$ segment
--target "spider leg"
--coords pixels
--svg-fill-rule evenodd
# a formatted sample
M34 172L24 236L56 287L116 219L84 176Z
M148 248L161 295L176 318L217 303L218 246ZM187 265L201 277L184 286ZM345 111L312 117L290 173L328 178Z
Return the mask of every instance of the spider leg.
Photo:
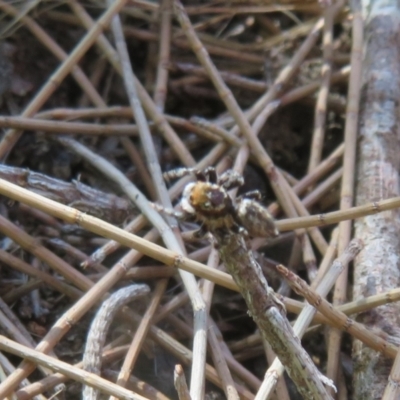
M209 166L211 167L208 167L203 170L199 170L194 172L195 176L196 176L197 180L207 182L205 181L209 181L211 183L217 183L217 174L215 169L213 166Z
M257 190L253 190L243 194L243 195L237 197L238 202L239 201L243 199L249 199L259 201L263 198L262 197L261 193Z
M197 170L193 168L188 168L182 167L184 168L177 168L163 173L163 178L167 181L174 179L182 178L183 177L191 174L195 174L196 175Z
M186 221L193 217L189 214L185 212L179 211L177 211L173 209L164 208L163 206L153 203L151 203L152 207L157 211L165 215L172 216L178 219L179 220Z
M243 226L242 222L236 212L235 211L232 215L234 222L230 228L234 233L243 235L247 237L248 236L248 232L247 231Z
M218 178L217 173L215 167L209 166L211 167L207 167L204 171L204 174L208 176L208 179L210 183L217 183Z
M232 225L231 229L234 233L243 235L247 237L248 234L246 229L242 226L236 223Z
M203 238L208 234L208 230L204 224L202 224L199 228L199 229L193 232L193 237L197 239L199 239Z
M217 183L225 189L228 190L242 186L244 184L244 180L242 175L237 172L233 170L226 170L220 177Z

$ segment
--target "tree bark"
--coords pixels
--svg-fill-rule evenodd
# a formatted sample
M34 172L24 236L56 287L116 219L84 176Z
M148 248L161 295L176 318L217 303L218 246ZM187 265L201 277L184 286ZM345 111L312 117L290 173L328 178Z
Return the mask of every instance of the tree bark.
M369 2L363 1L363 14L365 18L365 35L362 90L360 116L358 167L358 177L356 191L356 203L359 205L400 195L399 184L400 143L398 98L400 98L400 55L399 51L400 37L400 17L398 3L392 0L384 2L380 0ZM399 256L400 244L400 210L392 210L358 219L355 225L355 237L362 239L365 245L355 261L354 282L354 300L381 293L399 286L400 282L400 260ZM366 347L356 340L353 346L354 374L353 378L354 399L380 399L384 391L393 360L386 359L378 353ZM400 322L400 303L382 306L359 316L358 320L371 328L379 328L390 334L394 334Z

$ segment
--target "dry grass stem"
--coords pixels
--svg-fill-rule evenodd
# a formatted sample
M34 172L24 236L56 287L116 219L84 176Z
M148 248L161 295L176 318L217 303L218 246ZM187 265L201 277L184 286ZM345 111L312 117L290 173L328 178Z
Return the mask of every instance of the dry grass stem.
M79 222L81 226L95 230L97 233L104 234L108 231L116 232L120 230L95 218L82 214L72 209L68 216L68 207L61 206L57 203L34 194L27 192L28 196L25 195L26 190L16 187L8 182L4 182L0 189L2 193L7 195L6 187L12 188L9 194L16 200L24 201L45 211L49 211L54 215L68 220L73 223ZM168 250L160 248L160 251L154 251L159 247L146 241L128 234L122 231L122 235L113 236L123 243L131 246L136 242L135 247L138 247L138 250L153 256L153 257L158 254L158 258L170 265L177 262L176 254L175 256L170 254L168 258ZM196 265L196 263L190 260L185 261L184 257L183 259L179 259L178 265L182 267L186 265ZM224 274L213 271L213 275L223 276ZM124 239L128 237L131 239L131 237L135 238L134 242ZM47 206L43 206L45 202ZM48 206L51 204L50 209ZM226 280L224 280L226 285Z
M158 198L165 207L171 207L171 202L162 177L162 172L157 157L156 151L154 145L142 107L138 97L138 81L134 75L132 70L119 16L115 15L112 21L112 28L118 52L125 85L130 103L137 123L142 144L146 157L147 164L158 194ZM184 271L179 272L191 299L195 317L195 329L196 331L193 345L194 353L192 378L190 388L193 399L201 399L204 395L205 380L204 375L204 368L206 352L206 325L205 306L193 276ZM180 241L173 235L168 230L164 222L160 223L160 218L153 219L153 212L146 212L146 206L142 203L141 210L155 225L159 230L163 239L168 247L176 252L181 253L182 249ZM129 181L122 179L123 174L114 174L118 179L124 191L129 192ZM131 193L127 193L131 198L133 202L137 202L139 192L130 190ZM109 6L113 5L110 1Z
M8 253L3 250L0 250L0 260L7 265L28 275L37 278L45 283L59 292L64 294L72 299L78 299L82 294L82 292L70 285L55 278L51 275L47 273L35 268L16 257Z
M142 345L149 329L152 318L159 304L167 286L168 280L164 279L158 282L154 291L149 305L140 324L137 329L126 356L117 380L117 384L125 388L128 381Z
M161 113L156 105L143 87L139 80L135 79L135 83L139 98L146 112L153 121L166 141L171 145L171 147L185 166L192 166L195 164L195 160L166 120L165 116ZM117 53L108 41L104 35L100 35L97 44L104 53L107 58L119 74L122 74L122 68L119 62L119 58ZM93 29L94 22L90 16L78 2L74 1L72 4L83 25L89 30Z
M386 356L391 358L395 358L397 354L397 347L384 340L364 327L363 325L356 322L337 309L333 308L331 304L325 300L318 294L310 289L306 282L301 279L283 266L279 265L277 268L278 272L287 279L292 289L305 298L309 303L319 311L333 324L340 330L347 332L373 349L380 352Z
M233 358L229 350L225 347L221 332L220 332L216 323L211 319L210 312L214 289L214 283L207 280L203 282L202 293L207 307L208 317L208 341L209 345L212 350L211 354L214 364L223 384L223 390L227 399L230 400L239 400L239 395L235 387L235 383L232 377L231 372L228 366L226 358L231 357ZM217 251L214 248L210 253L207 264L210 268L218 268L219 256ZM249 392L247 397L252 397L252 394ZM244 382L246 381L243 377L239 375Z
M399 208L400 204L400 197L396 197L390 199L379 201L361 206L351 208L346 210L333 212L306 217L301 217L278 221L277 225L280 231L285 231L300 228L306 228L316 226L322 226L337 223L337 222L355 219L368 215L374 214L388 210Z
M352 260L360 250L361 246L358 241L354 241L344 253L337 259L333 262L329 270L324 275L324 271L320 268L314 284L313 286L316 287L316 293L322 297L326 297L342 270L344 264ZM267 371L261 388L256 398L261 399L260 394L267 396L271 394L275 387L278 378L282 376L284 368L279 359L275 359ZM300 313L293 327L295 334L301 339L317 311L312 305L307 304ZM328 256L323 259L327 263L330 257ZM332 241L337 239L335 234Z
M45 102L54 92L63 80L79 60L93 44L97 37L110 22L112 18L124 5L126 0L116 0L110 8L100 17L96 23L79 44L54 73L31 101L29 105L25 109L21 116L25 117L29 117L33 115L42 107ZM11 150L20 137L21 132L17 130L8 130L0 143L0 159L4 159Z
M21 16L17 9L10 4L0 0L0 9L9 14L15 16L19 16L22 23L26 27L36 36L38 40L54 54L59 60L63 61L68 58L68 54L52 39L50 35L45 32L34 20L27 15ZM75 79L78 84L91 100L95 104L102 102L102 99L90 81L79 66L76 65L71 68L71 74Z
M0 179L0 193L10 198L24 203L70 223L76 224L102 236L115 240L124 245L156 259L168 265L172 265L186 270L228 288L235 290L236 286L228 275L222 272L210 269L202 264L184 257L180 257L175 253L114 226L92 216L82 213L75 209L63 205ZM354 207L346 212L339 211L305 218L277 221L278 228L282 231L289 230L294 228L335 223L345 219L354 218L400 207L400 198L395 198L359 207Z
M333 23L335 14L342 1L340 1L326 6L323 13L324 17L323 44L323 63L321 71L321 85L318 93L315 107L314 128L311 146L311 152L308 167L308 171L310 172L321 162L325 133L325 126L328 96L330 87L332 68L333 38Z
M249 146L260 165L264 170L283 208L288 216L293 217L297 215L293 203L297 198L297 205L301 210L303 214L309 214L298 199L296 195L291 189L274 165L271 159L262 146L256 135L257 130L253 130L229 89L224 82L215 66L213 64L205 49L197 37L183 8L177 0L175 3L175 10L182 27L188 38L196 55L209 75L220 96L240 128L241 132L248 142ZM323 254L327 246L322 236L315 229L310 232L313 239L317 246ZM316 257L305 255L308 265L310 265L309 260ZM311 245L305 253L312 253ZM287 192L294 196L290 200ZM302 235L305 233L300 231L297 235Z
M21 130L39 130L57 135L64 134L80 134L100 136L104 135L117 136L123 135L126 136L138 136L138 129L136 125L130 124L112 124L108 125L77 122L50 121L31 118L17 117L0 117L0 126L4 128L11 128Z
M348 92L348 101L346 109L345 138L345 147L343 159L343 173L341 191L340 210L347 211L353 206L354 196L354 187L356 172L357 135L359 107L361 93L363 38L363 24L361 18L360 2L356 1L352 3L355 12L353 22L352 31L353 39L351 53L351 68ZM328 360L327 371L328 377L335 379L338 375L340 347L341 345L341 332L333 330L328 334L329 340ZM336 283L333 302L336 306L345 303L347 293L348 273L348 266L345 266L344 270ZM342 221L339 225L339 235L338 252L342 253L351 239L352 221Z
M170 60L171 33L172 0L163 0L160 5L160 36L158 60L157 73L154 92L154 102L162 113L164 111L167 94L168 77L169 77L167 66Z
M22 247L50 266L67 280L82 290L86 290L91 287L91 283L89 279L67 263L62 259L43 246L35 239L13 224L8 220L1 216L0 217L0 232L1 232L11 238Z
M248 250L243 238L239 235L231 233L224 237L217 237L217 232L213 232L220 247L219 252L222 260L238 285L250 311L262 334L285 366L288 373L296 385L297 388L304 398L326 399L330 398L321 380L320 374L306 352L301 346L284 314L284 307L267 283L261 272L261 268Z
M70 0L65 4L32 0L25 3L0 0L2 19L0 55L0 159L8 163L0 167L0 271L0 328L8 338L0 337L0 398L75 398L80 383L99 388L107 398L187 399L199 400L219 396L232 400L316 398L364 399L397 397L398 391L400 276L398 272L400 196L398 170L397 102L400 80L397 42L400 14L397 2L352 3L287 0L272 4L241 0L182 3L178 0L109 0L102 5ZM104 316L94 320L95 342L89 336L89 357L97 363L95 377L79 363L93 313L102 303ZM151 288L146 304L124 305L128 297L117 294L139 283ZM118 337L103 348L109 326L108 337ZM329 388L331 378L339 394ZM353 349L350 356L339 349ZM331 291L330 303L323 299ZM291 379L283 375L284 365Z
M178 0L175 0L174 5L175 12L180 23L196 55L209 75L218 92L221 99L225 104L240 129L241 132L248 142L249 146L260 165L264 170L270 181L282 206L287 214L292 217L296 215L293 206L285 194L286 187L281 187L284 185L283 180L279 173L273 165L272 161L255 135L245 115L238 105L231 92L222 79L218 71L212 62L206 50L198 38L187 16L183 7Z
M188 387L187 386L186 380L183 369L181 365L177 365L175 366L174 377L174 384L177 391L179 400L191 400L191 398Z
M387 400L399 398L400 394L400 383L399 385L400 377L400 362L399 351L398 353L393 364L385 391L383 395L382 400Z
M136 394L129 390L120 387L98 376L74 367L67 363L55 359L40 352L28 348L10 340L3 336L0 336L0 348L4 351L9 352L27 360L33 361L38 364L57 371L61 371L61 373L79 382L95 386L102 391L108 394L117 396L121 399L130 400L146 400L146 398Z

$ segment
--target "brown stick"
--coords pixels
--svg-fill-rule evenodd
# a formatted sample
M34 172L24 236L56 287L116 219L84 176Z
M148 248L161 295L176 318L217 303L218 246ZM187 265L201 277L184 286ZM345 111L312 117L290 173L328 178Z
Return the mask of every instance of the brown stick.
M341 330L349 333L373 349L382 353L388 357L395 358L398 351L397 347L389 343L373 333L361 324L358 323L348 317L343 313L332 307L332 305L311 289L308 284L292 272L287 269L282 265L278 265L277 269L288 282L294 291L305 298L306 300L326 317Z

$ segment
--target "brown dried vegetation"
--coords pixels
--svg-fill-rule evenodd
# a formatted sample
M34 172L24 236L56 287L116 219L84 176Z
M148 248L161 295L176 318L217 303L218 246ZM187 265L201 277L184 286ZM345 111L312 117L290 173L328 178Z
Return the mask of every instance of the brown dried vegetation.
M269 285L279 294L292 322L304 307L303 298L290 290L294 281L321 309L297 333L314 323L301 342L320 371L334 381L341 399L381 399L390 375L386 396L398 387L397 361L391 372L398 345L398 306L400 274L398 227L399 185L397 101L400 88L398 42L400 21L396 5L391 13L381 14L377 6L363 21L357 0L350 7L341 1L201 1L160 0L66 1L0 1L0 161L0 227L1 237L0 260L0 361L0 399L14 392L18 399L45 398L70 399L80 397L83 378L115 398L129 398L130 389L147 399L260 398L265 374L275 357L249 314L245 303L209 240L195 240L191 234L197 225L160 217L148 200L170 207L178 202L188 177L165 186L161 173L181 166L202 169L213 164L220 173L231 167L244 175L245 184L238 193L259 189L282 234L271 240L252 238L251 246ZM151 294L118 312L107 339L100 380L79 371L88 331L96 309L112 292L133 283L147 283ZM347 257L341 275L329 284L336 287L328 299L340 312L332 312L330 304L318 301L319 285L334 260L344 253L355 233L364 246L354 263L355 275ZM270 398L297 399L300 395L287 376L275 376ZM310 283L311 290L283 268L275 269L281 263ZM344 314L358 318L355 326ZM358 217L354 233L350 219ZM291 277L289 286L280 274Z

